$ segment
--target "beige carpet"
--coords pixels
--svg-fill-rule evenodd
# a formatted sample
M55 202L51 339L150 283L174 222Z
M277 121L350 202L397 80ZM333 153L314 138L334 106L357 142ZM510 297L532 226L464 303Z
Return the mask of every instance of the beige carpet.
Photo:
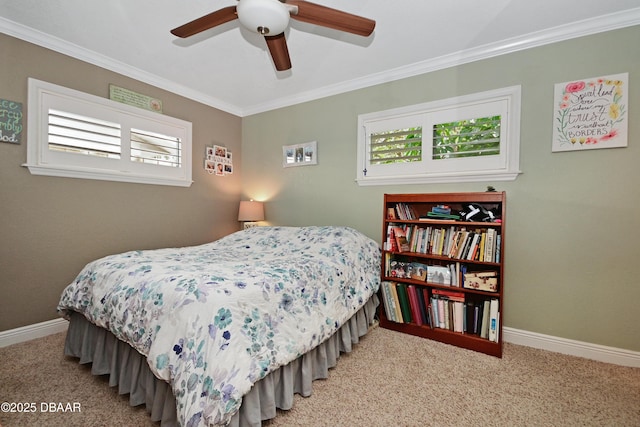
M435 342L375 327L357 346L352 353L343 355L328 379L315 381L313 395L307 399L297 396L294 408L265 423L269 427L294 426L640 426L640 369L617 366L505 343L503 359L499 359ZM126 397L109 387L104 378L92 376L88 367L78 365L77 360L62 356L64 333L0 349L0 402L35 403L36 411L32 413L0 413L0 423L3 427L30 426L159 426L150 421L143 407L131 408ZM50 402L58 409L80 408L80 412L50 412Z

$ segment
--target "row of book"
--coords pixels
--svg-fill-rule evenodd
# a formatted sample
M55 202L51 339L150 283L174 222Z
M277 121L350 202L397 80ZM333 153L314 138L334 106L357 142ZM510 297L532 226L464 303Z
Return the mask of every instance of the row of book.
M388 219L413 220L417 220L419 217L413 206L405 203L397 203L394 210L392 207L388 208L387 215Z
M465 300L465 293L439 289L434 289L398 282L384 281L381 285L385 314L388 320L400 323L414 323L420 326L444 329L455 332L475 335L497 343L499 339L499 326L500 318L498 298L471 300Z
M424 215L419 215L412 205L404 203L397 203L395 209L392 207L388 208L387 215L387 219L394 220L392 219L409 220L461 220L461 215L452 212L450 207L446 205L439 205L433 206L431 210Z
M470 229L463 226L430 226L424 227L416 225L404 225L388 224L387 239L384 246L386 250L401 252L411 252L444 256L464 260L500 263L500 256L501 236L496 229L491 227Z

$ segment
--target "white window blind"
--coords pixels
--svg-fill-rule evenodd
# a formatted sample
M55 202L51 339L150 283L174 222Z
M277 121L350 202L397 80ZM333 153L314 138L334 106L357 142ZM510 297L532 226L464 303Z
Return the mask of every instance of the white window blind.
M492 116L494 117L477 118L433 125L433 143L432 156L433 160L496 155L500 155L500 138L501 116Z
M54 109L48 109L48 149L52 150L118 159L121 153L121 128L119 124Z
M160 134L136 129L131 129L131 161L146 163L160 166L175 167L180 167L182 160L181 154L182 143L180 138Z
M422 127L397 129L372 133L370 136L370 158L369 160L371 164L383 164L403 162L414 162L422 160Z

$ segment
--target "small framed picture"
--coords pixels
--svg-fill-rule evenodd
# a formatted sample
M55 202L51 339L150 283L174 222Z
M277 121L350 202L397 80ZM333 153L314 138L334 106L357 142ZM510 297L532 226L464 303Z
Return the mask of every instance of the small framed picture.
M215 165L215 174L218 175L223 175L225 174L224 169L224 163L218 162L216 162Z
M215 145L213 147L214 152L214 156L219 157L226 157L227 153L227 151L226 147Z
M317 146L317 142L315 141L305 143L285 146L283 146L283 167L291 167L311 165L315 165L318 163Z
M211 159L205 159L205 169L208 173L213 174L214 174L216 169L215 165L215 162Z

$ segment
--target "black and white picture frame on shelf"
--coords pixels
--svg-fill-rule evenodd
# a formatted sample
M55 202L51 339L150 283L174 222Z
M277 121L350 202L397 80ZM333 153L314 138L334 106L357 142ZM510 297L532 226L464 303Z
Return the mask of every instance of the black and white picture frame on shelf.
M283 146L283 168L300 166L315 165L318 163L317 146L317 141L313 141L305 143Z
M207 146L205 155L204 166L205 170L210 174L214 174L220 176L228 175L233 173L233 167L232 154L226 147L215 145L211 146Z

